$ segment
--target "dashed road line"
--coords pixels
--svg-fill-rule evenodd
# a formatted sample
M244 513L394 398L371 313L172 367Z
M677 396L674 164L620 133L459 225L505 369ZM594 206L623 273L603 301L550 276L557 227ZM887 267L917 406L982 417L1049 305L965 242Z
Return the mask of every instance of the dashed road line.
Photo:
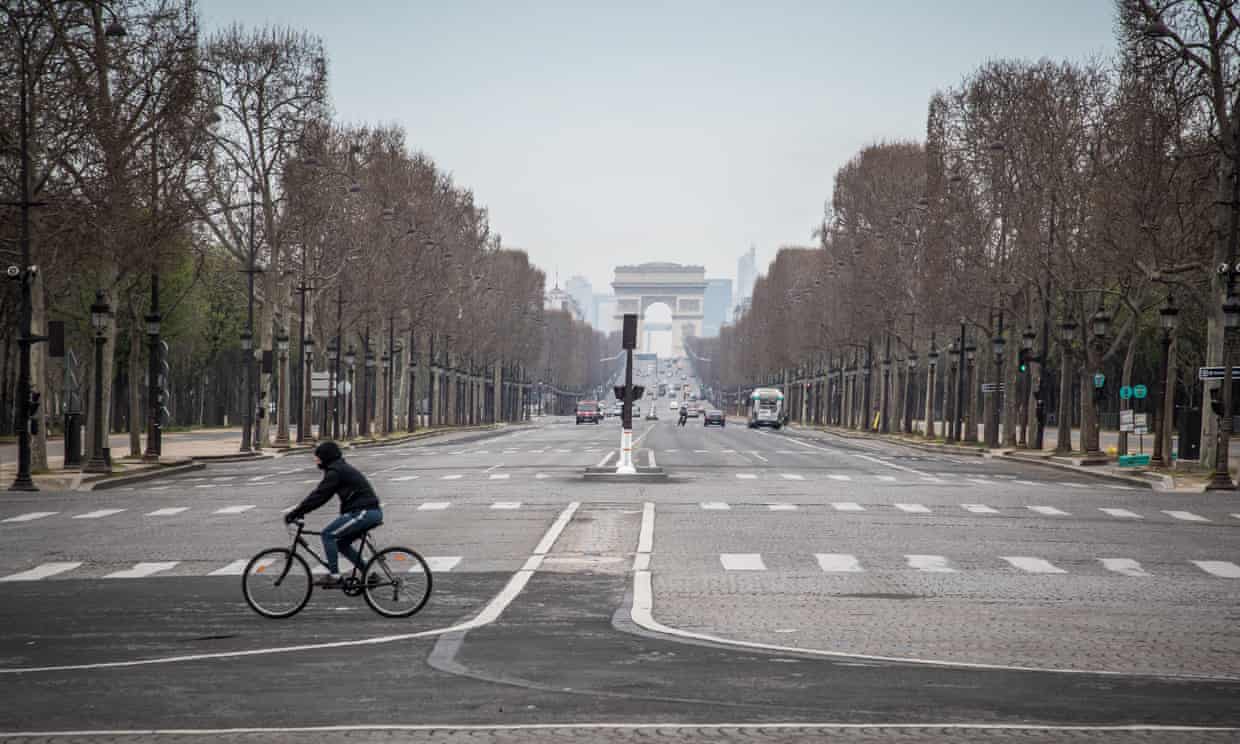
M144 578L173 568L180 562L176 561L168 561L164 562L141 562L136 564L131 568L111 573L104 576L107 579L121 579Z
M55 515L59 513L54 511L37 511L19 515L2 520L5 523L18 523L27 522Z

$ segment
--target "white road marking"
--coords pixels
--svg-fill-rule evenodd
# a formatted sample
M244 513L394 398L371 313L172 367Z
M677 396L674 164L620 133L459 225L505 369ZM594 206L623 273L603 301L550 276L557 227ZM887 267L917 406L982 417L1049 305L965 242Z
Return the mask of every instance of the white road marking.
M83 562L51 562L42 564L34 568L0 578L0 582L31 581L45 578L72 570L81 566Z
M654 529L654 523L655 509L654 504L650 502L646 502L643 506L643 515L639 533L639 540L637 550L640 553L650 553L652 549Z
M722 565L725 570L734 571L762 571L767 569L762 559L761 554L753 553L742 553L738 554L730 553L724 553L719 556Z
M189 507L169 507L155 510L146 514L146 516L172 516L187 511Z
M790 511L797 510L798 508L797 504L779 503L772 503L767 505L768 509L772 511Z
M1084 488L1088 488L1087 484L1076 482L1061 482L1060 485L1072 488L1077 488L1079 489Z
M888 482L893 482L897 480L895 476L885 475L877 475L876 478L881 481Z
M755 457L763 462L768 462L769 464L769 459L763 456L756 451L751 451L747 453Z
M489 476L489 480L506 480L510 478L510 473L493 473Z
M709 450L701 449L699 450L694 450L694 453L698 454L702 454L709 453Z
M1120 558L1101 558L1100 561L1107 570L1127 576L1138 577L1147 577L1151 575L1143 569L1138 561L1132 559Z
M403 476L400 476L389 479L392 482L403 482L417 479L421 476L415 475L407 475Z
M1101 511L1113 517L1135 519L1144 519L1141 515L1126 509L1118 508L1100 508Z
M738 479L756 479L758 475L751 473L738 473L734 475Z
M457 556L426 556L425 560L432 574L450 572L461 563L463 557ZM416 562L410 572L422 573L422 568L421 564Z
M635 555L632 570L635 571L648 571L650 567L650 555L648 552L644 553L640 552Z
M535 474L535 478L539 480L549 478L550 476L546 473L541 473L541 472Z
M1026 480L1017 479L1010 481L1015 484L1030 486L1040 486L1044 485L1042 482Z
M942 479L932 476L925 476L921 477L922 481L933 483L943 483Z
M1049 516L1067 516L1070 514L1057 508L1050 506L1027 506L1028 509L1037 513Z
M494 510L515 510L521 508L522 502L518 501L499 501L491 504L490 508Z
M1129 486L1113 484L1104 484L1106 488L1117 490L1125 490L1129 491L1132 490L1136 490L1134 486Z
M460 479L464 476L460 474L451 474L447 475L441 476L441 480L456 480Z
M679 451L678 449L668 449L664 451L668 453L675 453Z
M955 573L956 569L949 567L947 557L936 555L905 555L909 567L925 572L948 573Z
M857 503L853 502L832 502L831 506L838 511L865 511L865 509Z
M894 505L900 510L911 513L930 513L930 509L924 505L920 504L910 504L898 503Z
M249 478L249 481L254 482L263 480L272 477L276 474L265 474L261 475L255 476Z
M1230 516L1237 519L1240 519L1240 513L1232 513Z
M503 462L499 462L492 466L485 469L483 472L490 473L495 470L503 466Z
M866 455L857 454L856 457L863 459L892 468L925 477L929 477L925 472L888 462L878 458Z
M725 502L701 502L700 507L705 510L730 510L730 505Z
M839 474L828 474L827 477L832 480L841 481L850 481L852 480L851 476Z
M216 486L212 484L199 484L194 486L196 487L194 488L203 489L215 488ZM312 482L318 482L317 480Z
M1208 522L1212 521L1207 518L1191 512L1175 510L1163 510L1163 513L1177 519L1185 521L1204 522Z
M116 508L112 509L103 509L85 513L74 516L73 519L93 519L102 518L123 512L126 510L122 508Z
M321 482L320 479L306 479L301 481L301 484L316 484Z
M997 510L988 506L980 504L960 504L963 508L972 513L983 514L998 514Z
M991 485L991 481L981 478L977 478L971 477L966 479L967 481L983 485Z
M859 572L863 571L859 561L854 555L848 554L815 554L815 557L822 571L827 572Z
M417 511L445 510L449 508L452 502L442 501L437 501L435 502L424 502L417 507Z
M781 473L781 478L788 480L798 480L796 481L804 480L804 476L799 474L791 473Z
M45 512L40 511L27 513L1 520L6 523L18 523L32 521L54 515L60 512L49 511Z
M254 505L234 505L219 509L213 512L215 514L241 514L254 508Z
M599 463L595 466L599 468L605 467L608 462L616 455L616 451L610 451Z
M648 466L651 468L655 468L657 467L654 450L648 450Z
M248 564L250 559L241 559L232 562L220 568L208 573L208 576L239 576L243 574L245 568ZM269 565L275 559L268 559L263 562Z
M130 568L105 575L104 578L111 579L122 579L143 578L160 572L169 570L177 565L180 561L169 561L167 562L141 562L136 564Z
M1240 578L1240 565L1231 562L1223 561L1200 561L1194 560L1193 563L1203 570L1214 575L1226 578Z
M1043 574L1064 574L1068 572L1055 566L1048 561L1036 557L1014 556L1001 556L1002 559L1010 564L1014 567L1028 573Z

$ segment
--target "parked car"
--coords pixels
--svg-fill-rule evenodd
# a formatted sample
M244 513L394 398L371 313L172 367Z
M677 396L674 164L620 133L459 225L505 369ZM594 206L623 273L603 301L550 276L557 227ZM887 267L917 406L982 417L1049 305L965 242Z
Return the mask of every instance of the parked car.
M705 412L703 425L704 427L708 426L717 425L722 428L726 426L726 420L724 415L721 410L712 409Z
M581 401L577 403L576 412L576 424L587 423L593 423L597 424L601 423L604 417L602 409L599 403L595 401Z
M673 399L669 405L670 410L674 411L678 410L679 406L679 402Z

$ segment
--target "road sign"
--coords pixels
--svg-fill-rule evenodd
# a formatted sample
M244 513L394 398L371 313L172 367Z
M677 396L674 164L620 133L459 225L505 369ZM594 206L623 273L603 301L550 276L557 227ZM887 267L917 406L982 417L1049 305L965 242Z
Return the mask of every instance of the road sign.
M329 372L325 371L321 372L311 372L311 398L325 398L329 397L330 387Z
M1215 367L1201 367L1198 371L1198 379L1203 381L1214 380L1222 380L1225 376L1225 368L1221 366ZM1232 373L1233 379L1240 379L1240 367L1233 367Z
M1001 392L1006 390L1004 383L983 383L982 388L982 392L985 394L992 394L999 390Z
M1144 385L1136 385L1133 389L1133 396L1137 399L1142 399L1146 398L1148 394L1148 388Z
M1148 429L1148 413L1138 413L1134 415L1133 420L1134 429Z
M1118 459L1118 464L1122 467L1130 467L1145 466L1149 464L1151 456L1147 454L1140 454L1136 455L1121 455Z
M1093 377L1094 388L1101 388L1105 386L1105 382L1106 378L1105 374L1098 372Z
M1133 395L1133 388L1125 385L1120 388L1119 396L1121 400L1126 400L1130 399Z
M1120 431L1132 431L1134 427L1134 411L1131 409L1122 409L1120 412L1119 427Z

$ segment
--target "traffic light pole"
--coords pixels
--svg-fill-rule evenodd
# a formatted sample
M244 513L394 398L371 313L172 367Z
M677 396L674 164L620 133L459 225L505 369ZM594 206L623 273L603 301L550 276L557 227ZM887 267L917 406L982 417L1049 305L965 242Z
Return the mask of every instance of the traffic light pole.
M622 409L622 429L620 458L616 470L617 474L633 474L637 472L632 459L632 447L633 443L632 430L633 380L632 370L633 360L633 349L629 347L626 351L626 363L625 382Z

